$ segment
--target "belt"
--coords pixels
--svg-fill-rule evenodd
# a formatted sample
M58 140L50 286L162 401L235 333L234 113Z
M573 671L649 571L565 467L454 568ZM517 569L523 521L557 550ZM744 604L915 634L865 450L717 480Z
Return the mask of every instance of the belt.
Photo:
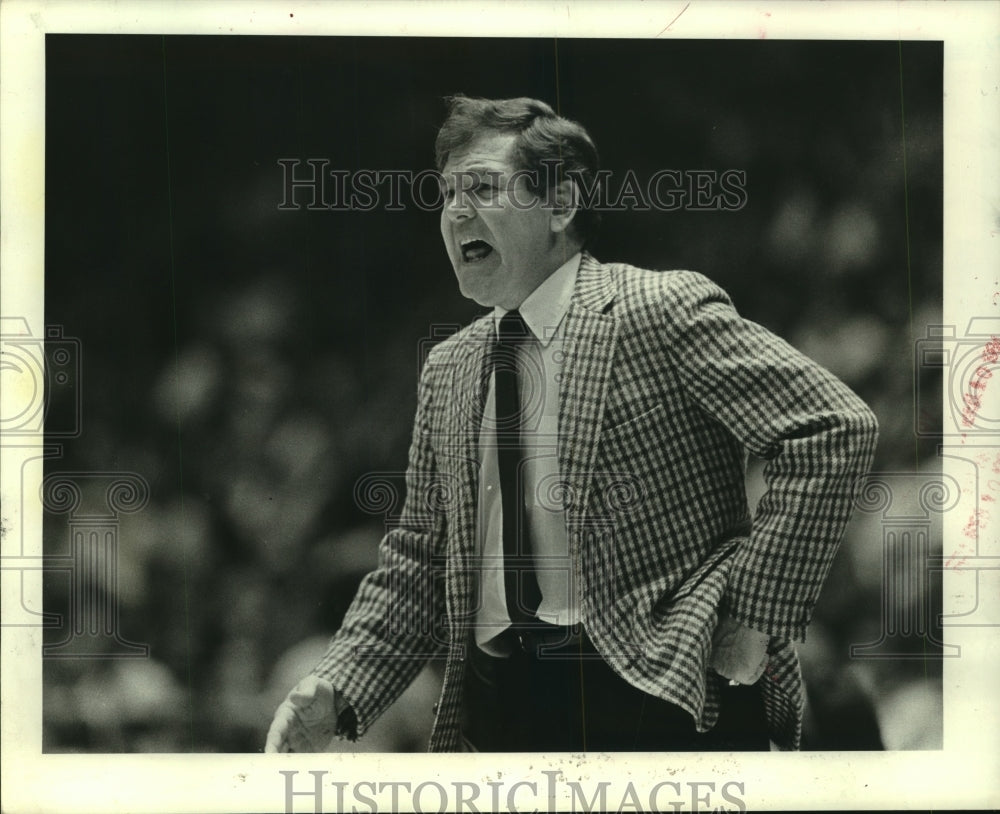
M564 650L593 652L594 648L583 630L582 625L568 626L560 626L539 622L530 626L520 626L508 628L498 637L512 653L522 653L534 658L544 658L549 655Z

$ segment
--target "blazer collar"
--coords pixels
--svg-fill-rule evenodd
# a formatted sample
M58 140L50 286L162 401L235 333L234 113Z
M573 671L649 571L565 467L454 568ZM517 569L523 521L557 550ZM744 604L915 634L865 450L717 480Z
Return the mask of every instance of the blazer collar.
M617 327L614 315L605 312L615 296L617 284L611 269L602 265L588 253L583 253L575 295L566 318L565 335L565 353L560 391L559 428L559 460L566 483L566 509L569 528L576 528L583 518L583 509L587 502L617 339ZM571 535L571 552L580 542Z
M613 300L617 292L617 286L616 279L608 267L603 265L588 252L583 251L574 297L574 301L585 309L599 313L603 312Z

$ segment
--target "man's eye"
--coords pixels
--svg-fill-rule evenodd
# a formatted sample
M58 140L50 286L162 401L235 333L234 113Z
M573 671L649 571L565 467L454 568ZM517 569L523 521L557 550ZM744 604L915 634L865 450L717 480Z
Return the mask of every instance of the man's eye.
M501 188L495 183L488 180L476 180L471 184L467 183L461 187L461 194L466 203L475 203L479 201L490 201L499 194ZM459 186L441 185L443 202L447 203L453 201L458 194Z

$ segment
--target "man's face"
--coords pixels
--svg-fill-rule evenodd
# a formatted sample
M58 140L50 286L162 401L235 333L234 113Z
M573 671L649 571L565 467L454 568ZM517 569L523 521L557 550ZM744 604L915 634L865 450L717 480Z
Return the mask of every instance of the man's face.
M517 308L530 293L565 261L561 225L531 192L527 177L512 162L511 152L516 137L512 134L487 132L451 154L442 171L446 192L441 218L441 232L463 295L484 306L499 306L506 309Z

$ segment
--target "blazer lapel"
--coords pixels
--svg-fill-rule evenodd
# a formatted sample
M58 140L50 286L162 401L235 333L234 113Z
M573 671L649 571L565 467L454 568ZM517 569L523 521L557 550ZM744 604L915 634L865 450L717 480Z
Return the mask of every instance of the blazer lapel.
M614 317L603 312L614 298L616 283L609 269L601 265L589 253L584 253L573 298L567 313L564 336L565 348L560 395L559 424L559 459L570 499L566 507L571 542L576 537L571 530L579 528L587 499L606 398L607 386L616 345L616 325Z
M452 429L454 435L444 440L439 451L451 459L449 469L455 473L454 497L457 549L451 553L460 556L474 553L476 524L477 488L479 477L479 438L488 379L487 354L493 330L491 320L486 318L471 324L457 351L447 398L449 415L445 426Z

